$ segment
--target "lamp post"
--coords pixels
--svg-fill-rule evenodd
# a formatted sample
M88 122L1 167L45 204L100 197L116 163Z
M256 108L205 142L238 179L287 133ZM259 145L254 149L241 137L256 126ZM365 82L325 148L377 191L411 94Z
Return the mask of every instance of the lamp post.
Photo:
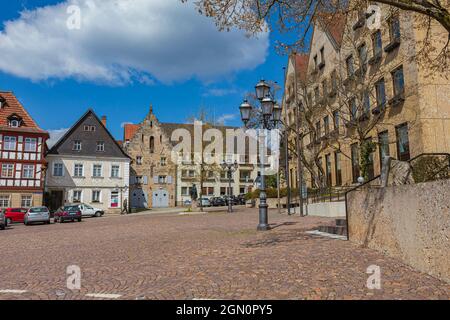
M240 108L241 118L246 128L257 128L258 130L260 155L260 194L259 217L258 231L266 231L271 229L268 223L268 212L267 197L265 183L265 153L266 131L277 128L281 121L282 107L274 101L274 95L271 86L262 79L255 87L256 97L259 101L260 106L253 106L246 100L241 104Z
M228 180L229 184L228 201L228 213L232 213L233 212L232 205L231 197L232 195L232 175L238 168L238 164L236 160L234 163L228 163L224 161L221 165L222 169L227 172Z

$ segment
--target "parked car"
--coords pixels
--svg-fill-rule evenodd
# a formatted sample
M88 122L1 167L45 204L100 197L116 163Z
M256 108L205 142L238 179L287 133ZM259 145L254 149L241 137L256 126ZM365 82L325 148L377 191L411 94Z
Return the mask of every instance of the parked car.
M214 197L210 199L210 202L211 206L217 207L221 206L225 206L226 205L226 201L223 198L219 197Z
M35 207L28 209L28 210L25 215L24 219L24 223L25 225L29 225L33 223L39 223L50 224L50 213L47 207Z
M82 217L100 217L104 215L104 211L101 209L90 206L83 203L79 204L71 204L71 206L78 206L79 209L82 213Z
M72 222L76 221L81 222L82 220L82 212L79 207L81 206L77 205L68 205L70 206L65 206L58 209L54 214L54 222L57 223L63 223L67 221L71 221Z
M211 204L208 198L200 198L199 201L199 206L204 207L210 207L211 205Z
M5 230L7 226L7 221L5 217L5 215L3 211L0 211L0 230Z
M6 208L4 212L6 220L7 220L7 224L10 225L13 223L23 223L25 218L25 214L27 213L27 209L21 208Z
M191 206L192 205L192 201L190 200L186 200L183 202L184 206Z
M231 198L231 204L234 205L238 205L239 203L239 201L237 197L233 195L231 197L227 196L224 196L224 200L225 200L227 207Z
M246 199L244 194L239 194L237 198L238 198L238 204L241 205L245 205L246 203Z

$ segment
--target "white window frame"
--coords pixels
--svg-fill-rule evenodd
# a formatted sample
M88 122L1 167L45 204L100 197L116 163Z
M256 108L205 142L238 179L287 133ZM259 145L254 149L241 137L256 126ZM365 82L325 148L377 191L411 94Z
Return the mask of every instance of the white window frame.
M73 150L76 151L81 151L82 149L82 141L80 140L74 140L73 143Z
M10 205L11 195L7 195L4 194L0 195L0 208L6 208L10 207ZM6 204L5 202L6 200ZM5 204L7 205L4 205Z
M97 141L96 150L98 152L104 152L105 150L105 142L103 141Z
M73 190L72 193L72 202L75 203L81 203L83 199L83 191L81 190ZM75 195L75 193L79 193L79 199L76 200Z
M4 178L14 178L14 174L15 168L14 164L4 163L3 165L2 163L1 173L1 177ZM8 174L7 175L4 174L5 170ZM9 174L10 172L11 174L10 176ZM6 170L5 168L6 166Z
M84 177L84 164L79 163L75 163L77 164L74 164L74 173L73 171L74 177ZM77 173L77 167L81 166L81 175L77 175L78 171Z
M54 177L60 177L64 176L64 164L61 162L56 162L54 163L53 164L53 169L52 173ZM61 173L60 175L56 174L57 172L56 173L56 168L57 164L59 166L60 164L61 168Z
M92 177L95 178L99 178L103 177L103 165L101 164L94 164L92 168ZM97 171L96 173L96 166L98 170L98 167L100 167L100 170L99 175L96 175Z
M25 152L36 152L37 148L37 139L35 138L25 138L24 149ZM31 148L29 147L32 146Z
M116 164L112 164L114 165L111 165L111 178L120 178L120 165ZM117 169L117 175L112 174L114 173L114 170L115 166Z
M92 190L91 204L92 203L101 203L101 198L102 194L101 190ZM95 194L98 193L98 200L95 199L94 194Z
M121 207L120 198L120 192L116 191L111 191L110 196L109 203L109 207L112 208L119 208ZM116 195L117 197L117 207L113 207L112 205L113 203L113 194L115 199Z
M35 166L33 165L25 164L23 165L22 174L22 178L27 179L34 179L35 177ZM31 176L29 175L30 171L31 169ZM29 174L24 174L27 172Z
M29 208L33 206L33 196L31 195L21 195L21 207L24 208ZM27 202L24 202L25 201Z
M15 151L17 148L17 137L13 136L6 136L4 137L3 146L3 150L10 151ZM14 146L14 148L11 147Z

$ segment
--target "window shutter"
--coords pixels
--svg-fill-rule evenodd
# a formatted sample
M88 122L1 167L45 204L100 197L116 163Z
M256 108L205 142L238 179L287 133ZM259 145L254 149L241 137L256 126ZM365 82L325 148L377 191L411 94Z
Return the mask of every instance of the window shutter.
M154 184L158 184L159 180L159 178L156 174L153 178Z
M167 178L167 182L168 184L172 184L172 176L168 176Z
M132 184L136 184L136 177L135 176L131 176L130 179L130 183Z
M146 185L148 184L148 177L147 176L143 176L143 180L145 186Z

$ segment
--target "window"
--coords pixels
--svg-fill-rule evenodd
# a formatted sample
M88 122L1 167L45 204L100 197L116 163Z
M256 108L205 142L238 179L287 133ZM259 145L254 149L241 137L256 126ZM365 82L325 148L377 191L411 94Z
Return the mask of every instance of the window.
M331 187L332 185L332 180L331 163L331 155L329 154L325 156L326 166L326 182L328 187Z
M55 176L59 177L63 176L63 164L61 163L54 163L53 166L53 176Z
M374 157L372 152L369 156L367 165L366 168L369 181L370 180L374 178ZM372 138L367 138L366 140L365 138L365 143L372 143Z
M330 131L329 115L328 117L328 115L324 117L324 131L325 135L328 135Z
M167 176L161 175L162 176L158 176L158 183L161 184L166 184L167 182Z
M328 91L327 84L327 80L325 80L327 79L323 80L322 85L323 96L325 97L326 96Z
M93 167L93 177L96 177L97 178L102 176L102 165L96 164L94 164Z
M384 131L384 132L379 133L378 138L379 149L380 167L381 168L383 167L383 163L384 159L390 155L389 146L389 140L388 131Z
M114 178L119 178L120 176L120 166L118 165L112 165L111 170L111 177Z
M161 157L160 161L160 165L162 166L166 166L167 165L167 161L166 157Z
M396 96L400 95L404 93L404 84L403 67L401 66L392 72L393 86L394 92L394 96Z
M382 107L384 106L386 102L385 85L384 79L382 79L375 83L376 94L377 104L378 107Z
M182 187L181 190L181 195L184 196L188 196L190 195L189 190L189 188L187 187Z
M138 165L142 165L142 157L141 156L137 156L136 159L137 166Z
M407 122L396 127L397 145L397 151L398 159L402 161L406 161L410 159L410 153L409 138L408 127Z
M378 56L382 54L382 37L381 32L382 31L378 30L372 36L373 56Z
M4 143L3 148L4 150L15 151L16 149L17 138L13 136L5 136L4 139Z
M118 208L119 206L119 193L117 192L111 192L111 208Z
M316 87L314 90L315 99L315 103L318 104L320 99L320 94L319 87Z
M341 186L342 184L342 175L341 166L341 162L340 158L341 156L340 152L336 152L334 153L335 161L335 176L336 186Z
M23 173L22 177L25 179L34 179L34 165L23 165Z
M389 29L391 43L392 42L400 40L400 28L399 17L397 16L392 16L389 20Z
M240 180L245 181L249 181L251 178L251 171L246 171L242 170L239 172L240 178Z
M352 77L354 73L354 60L352 55L350 55L346 60L346 65L347 75L348 77Z
M333 117L334 129L337 130L339 129L339 124L340 126L339 121L340 123L339 116L339 111L334 111L333 113Z
M2 178L13 178L14 174L14 164L2 164L2 172L1 174Z
M355 121L357 117L358 110L355 98L352 98L349 103L350 103L350 111L351 121Z
M316 138L322 137L321 136L321 125L320 121L317 121L316 124Z
M78 140L75 140L73 143L73 150L76 151L81 151L82 147L82 142Z
M351 153L352 169L352 173L353 183L355 183L357 182L359 177L360 177L360 171L359 154L359 150L358 145L359 144L355 143L351 145Z
M15 128L21 127L20 126L21 121L17 119L12 119L10 120L9 121L9 126Z
M105 143L103 141L99 141L98 143L97 141L96 151L99 152L104 152L105 150Z
M24 208L28 208L32 207L33 203L32 202L32 195L22 195L21 198L21 207Z
M358 48L358 57L360 61L361 67L364 68L364 72L367 62L367 47L365 43L362 43Z
M101 191L97 190L93 190L92 193L92 203L100 203L101 195Z
M96 127L95 126L85 125L84 126L84 131L90 132L94 132L96 131Z
M363 94L363 99L364 113L367 115L369 115L371 106L370 105L370 96L368 91L365 91Z
M0 195L0 208L7 208L11 205L9 205L10 201L10 195Z
M154 146L155 148L154 140L155 140L153 136L151 137L150 138L149 143L149 147L150 153L154 153Z
M83 173L84 169L83 171L84 167L83 164L75 164L74 169L74 177L83 177Z
M323 67L325 64L324 49L324 48L323 46L320 50L320 59L321 57L320 66L318 67Z
M203 187L202 194L202 195L207 196L213 196L214 194L214 187Z
M25 152L36 152L37 146L37 139L35 138L25 138Z
M82 191L80 190L74 190L73 193L73 199L72 199L74 203L80 203L82 200Z
M335 70L333 70L331 74L331 82L332 90L334 93L337 89L337 71Z

